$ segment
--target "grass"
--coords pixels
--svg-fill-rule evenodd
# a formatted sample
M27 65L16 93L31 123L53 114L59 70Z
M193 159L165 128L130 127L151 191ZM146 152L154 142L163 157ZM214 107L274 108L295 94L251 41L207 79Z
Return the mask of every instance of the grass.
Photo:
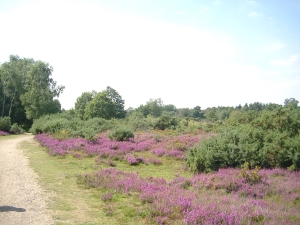
M103 202L100 197L108 190L86 189L77 184L77 175L94 172L100 169L110 167L105 163L96 166L95 157L78 159L70 155L66 155L66 157L53 157L48 154L45 148L40 147L36 141L23 141L20 145L24 152L29 158L30 165L39 176L40 178L39 182L43 189L50 193L49 202L49 207L52 212L52 217L57 225L76 224L129 224L144 224L148 222L144 219L148 213L144 209L138 197L133 195L115 194L111 202ZM184 165L181 161L163 157L157 157L148 152L137 153L146 157L158 158L162 161L162 165L143 165L131 166L127 163L123 161L114 161L117 169L125 171L137 172L143 177L162 177L168 180L172 179L176 174L181 173L187 175L192 175L183 170ZM137 214L136 210L137 208L141 210ZM3 138L13 138L11 137L0 137Z
M43 189L47 191L50 195L49 200L49 209L53 212L52 216L57 225L70 224L116 224L115 218L107 217L100 206L101 200L98 195L95 195L95 191L87 189L83 189L78 186L76 182L76 176L81 173L86 173L95 171L94 165L95 165L93 158L85 158L81 160L76 159L69 155L65 158L52 157L34 141L23 141L20 146L24 151L24 152L29 158L30 165L39 176L40 178L39 182Z

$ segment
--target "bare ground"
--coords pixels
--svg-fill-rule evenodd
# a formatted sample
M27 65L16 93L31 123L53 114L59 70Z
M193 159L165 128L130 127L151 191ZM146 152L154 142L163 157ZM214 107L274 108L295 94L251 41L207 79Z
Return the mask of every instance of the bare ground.
M37 183L37 176L34 172L28 165L28 160L24 155L22 150L18 148L18 144L23 141L31 141L34 137L28 133L23 135L19 135L8 139L6 138L0 139L0 224L7 225L49 225L54 224L49 212L46 207L46 194Z

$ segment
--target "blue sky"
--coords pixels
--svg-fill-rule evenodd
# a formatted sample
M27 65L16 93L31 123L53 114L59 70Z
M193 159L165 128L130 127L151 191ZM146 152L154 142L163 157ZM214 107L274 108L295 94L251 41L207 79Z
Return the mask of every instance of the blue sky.
M14 54L47 62L54 67L53 78L61 85L65 85L66 89L59 99L64 109L71 109L82 92L95 90L102 91L108 86L116 89L125 101L126 108L144 104L151 98L161 98L165 104L173 104L179 108L199 105L203 109L214 106L235 106L241 104L257 102L283 104L284 99L293 97L300 101L300 0L267 0L263 1L243 0L238 1L206 0L187 0L183 1L173 0L127 0L120 1L104 0L100 1L94 0L81 1L67 0L0 0L0 22L1 26L0 45L0 63L8 61L9 55Z

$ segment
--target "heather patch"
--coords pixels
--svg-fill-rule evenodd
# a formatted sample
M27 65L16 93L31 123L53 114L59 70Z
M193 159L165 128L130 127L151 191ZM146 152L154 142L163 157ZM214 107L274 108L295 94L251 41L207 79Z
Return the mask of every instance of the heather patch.
M4 131L0 131L0 136L5 136L9 135L9 133Z
M273 202L267 198L268 193L271 192L280 198L285 199L284 192L286 194L292 190L287 187L279 192L273 192L277 187L277 183L271 171L264 170L258 171L263 177L261 181L256 183L249 183L245 177L241 176L241 170L235 169L223 169L218 172L210 174L200 174L191 178L181 177L177 177L169 182L162 178L156 178L152 177L142 178L138 173L126 172L112 168L98 171L92 174L85 174L78 177L87 187L99 188L105 190L110 190L125 195L137 195L143 206L143 210L147 210L150 214L151 221L160 224L172 224L180 221L184 224L292 224L297 224L297 220L291 219L296 216L295 211L298 207L296 204L294 208L285 207L285 214L278 214L283 205ZM297 188L300 184L299 173L283 171L291 180L283 184L285 185L292 181L295 188L293 193L296 200L300 198ZM247 172L252 174L255 170Z
M107 138L103 133L98 135L96 140L91 141L81 138L58 140L49 135L42 134L34 136L42 146L47 147L50 155L56 155L70 159L72 154L74 160L81 161L90 158L94 161L97 171L83 174L77 177L77 183L81 186L92 189L99 193L98 200L107 217L113 217L124 214L126 218L140 218L146 224L299 224L300 218L297 212L300 210L300 172L278 169L262 169L258 167L251 169L249 163L245 163L242 168L221 168L214 172L194 174L184 169L185 161L186 146L191 146L197 141L203 139L205 135L167 135L157 132L151 133L137 133L131 138L126 141L115 141Z

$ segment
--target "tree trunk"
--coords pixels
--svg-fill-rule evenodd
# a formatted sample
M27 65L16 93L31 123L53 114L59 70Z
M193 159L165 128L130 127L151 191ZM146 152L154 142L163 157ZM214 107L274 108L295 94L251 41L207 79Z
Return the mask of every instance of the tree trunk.
M13 94L12 99L10 103L9 113L9 117L10 117L12 105L13 101L15 97L16 91L16 89L15 89Z
M3 89L3 101L2 110L1 117L3 117L4 113L5 99L5 94Z

